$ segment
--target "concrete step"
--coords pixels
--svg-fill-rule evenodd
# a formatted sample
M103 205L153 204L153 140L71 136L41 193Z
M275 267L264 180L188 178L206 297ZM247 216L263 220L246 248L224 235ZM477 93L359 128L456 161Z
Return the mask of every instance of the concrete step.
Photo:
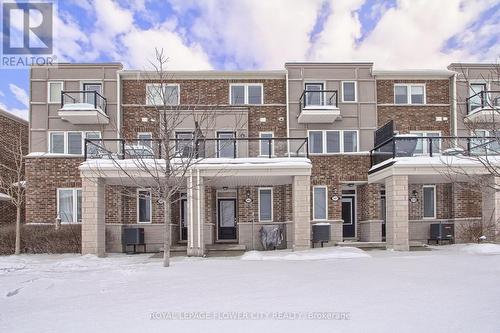
M343 242L338 242L337 241L336 246L345 247L354 247L364 249L385 249L386 247L386 242L369 242L349 241L345 241Z

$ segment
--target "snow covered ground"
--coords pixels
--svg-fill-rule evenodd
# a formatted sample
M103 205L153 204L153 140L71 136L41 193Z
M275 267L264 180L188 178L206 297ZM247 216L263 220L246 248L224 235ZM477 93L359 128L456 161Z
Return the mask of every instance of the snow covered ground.
M90 256L66 255L30 255L0 257L0 332L251 332L307 332L311 330L330 332L500 332L500 246L488 244L433 247L434 251L422 251L405 253L379 250L366 252L352 248L328 248L292 253L287 251L271 252L249 252L242 257L220 258L174 258L170 268L161 268L160 259L152 259L147 255L114 255L101 259Z

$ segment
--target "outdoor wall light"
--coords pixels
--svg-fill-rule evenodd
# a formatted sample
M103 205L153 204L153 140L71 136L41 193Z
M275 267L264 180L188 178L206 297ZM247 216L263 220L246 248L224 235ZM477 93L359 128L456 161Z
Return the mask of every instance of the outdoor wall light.
M339 200L339 197L337 193L337 189L335 187L333 190L333 194L331 198L331 200L335 202Z
M417 191L415 190L413 190L409 200L411 203L415 203L418 202L417 193Z
M247 190L246 193L246 197L245 202L249 204L250 203L252 202L251 194L250 190Z

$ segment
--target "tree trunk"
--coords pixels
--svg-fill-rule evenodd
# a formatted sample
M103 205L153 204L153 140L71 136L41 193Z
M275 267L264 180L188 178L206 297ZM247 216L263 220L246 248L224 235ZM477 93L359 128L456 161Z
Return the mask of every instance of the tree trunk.
M18 205L16 207L16 226L15 245L15 254L18 255L20 254L21 250L21 237L20 233L21 217L21 207L22 206Z
M167 197L163 204L164 206L164 215L165 231L164 244L163 249L164 247L163 266L165 267L169 267L170 261L170 257L171 235L171 217L172 213L171 208L171 199L170 195L167 195Z

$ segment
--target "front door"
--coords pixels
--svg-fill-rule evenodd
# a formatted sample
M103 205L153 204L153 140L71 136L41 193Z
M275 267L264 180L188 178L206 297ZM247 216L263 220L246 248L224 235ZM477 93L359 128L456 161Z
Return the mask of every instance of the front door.
M180 210L181 230L181 240L186 241L187 239L187 200L186 198L182 198L180 202Z
M355 196L342 196L342 209L343 229L343 238L355 238Z
M218 199L218 240L236 240L236 199Z
M386 239L386 199L385 195L381 197L381 214L383 222L382 225L382 241L385 241Z

